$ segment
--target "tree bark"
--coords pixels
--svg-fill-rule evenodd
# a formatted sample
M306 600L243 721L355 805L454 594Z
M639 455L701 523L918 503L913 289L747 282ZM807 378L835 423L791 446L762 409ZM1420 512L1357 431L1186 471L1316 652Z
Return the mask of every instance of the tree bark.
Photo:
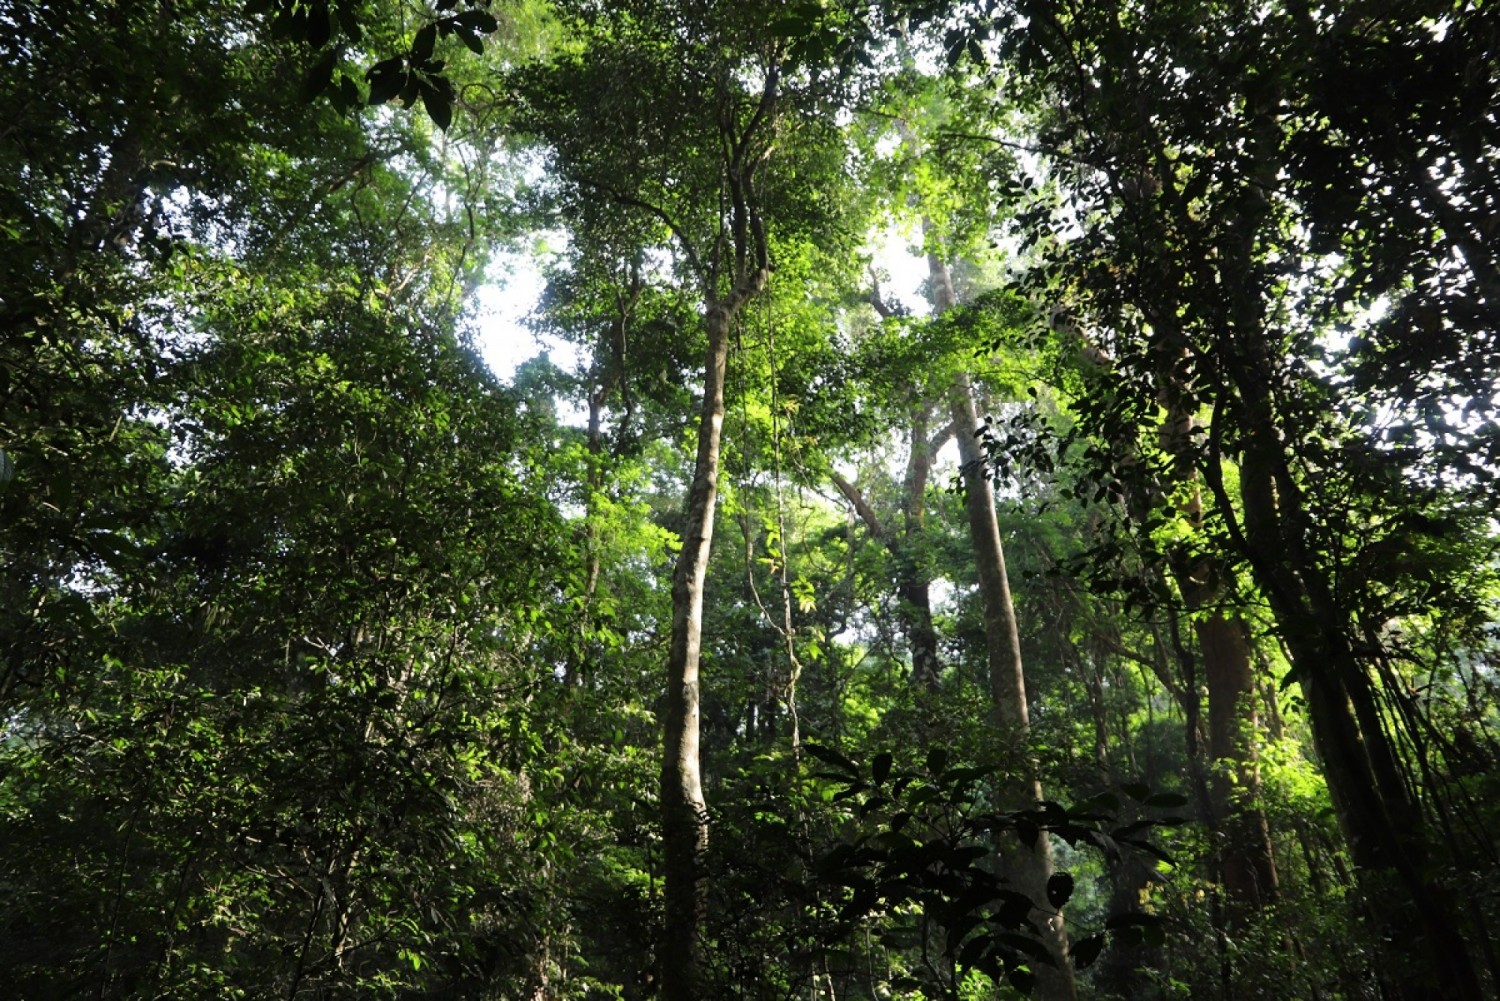
M1029 806L1041 800L1042 789L1030 751L1029 719L1019 635L991 486L979 437L979 422L969 375L961 371L955 376L948 400L959 449L967 515L978 573L984 618L993 726L1001 749L1022 768L1020 781L1013 787L1014 807ZM1073 1001L1077 994L1062 912L1034 906L1031 916L1058 964L1054 968L1037 963L1035 997L1044 1001ZM1007 855L1016 889L1036 902L1046 902L1046 887L1053 870L1051 839L1043 832L1032 846L1020 845ZM940 314L957 304L948 267L935 253L928 256L931 293L935 311Z
M1226 344L1226 368L1234 386L1237 423L1245 432L1239 495L1244 525L1230 521L1236 543L1248 558L1274 609L1309 709L1315 741L1339 820L1350 848L1364 901L1394 953L1384 972L1390 995L1408 1001L1447 999L1477 1000L1483 996L1476 968L1452 915L1452 900L1423 875L1429 849L1423 814L1401 779L1390 739L1378 717L1372 681L1350 638L1344 614L1308 548L1302 490L1288 469L1261 363ZM1217 503L1233 510L1222 480L1218 475L1220 444L1212 434L1207 468Z
M872 535L887 551L893 559L899 603L898 614L911 653L911 684L927 691L937 690L941 673L937 636L931 612L931 581L920 555L921 543L925 525L925 495L935 454L953 433L951 423L932 435L930 425L937 403L916 380L906 386L909 446L903 484L902 530L898 536L881 523L861 494L848 481L835 474L835 483L849 500ZM877 283L870 293L870 303L883 319L901 314L883 300Z
M769 63L757 107L742 126L733 101L720 101L718 125L725 155L723 178L729 203L729 228L721 232L712 260L700 257L674 224L672 228L703 283L707 342L704 388L693 477L688 496L681 551L674 572L672 592L673 614L664 706L661 793L665 917L657 958L661 968L662 1001L699 1001L703 996L700 932L707 907L707 883L703 865L709 837L707 809L703 792L700 747L701 700L700 671L704 590L713 534L725 403L726 370L733 323L745 304L763 291L771 274L769 244L754 185L756 169L771 155L770 133L779 93L779 63Z
M702 858L708 847L707 810L702 788L700 752L700 667L703 596L714 525L724 408L724 389L732 314L718 303L707 312L708 347L703 398L694 471L687 504L687 520L672 587L673 616L664 719L664 760L661 790L663 825L665 923L661 957L663 998L669 1001L695 1001L699 996L699 930L705 910L706 886L702 874Z
M705 316L708 339L704 389L693 478L689 492L681 550L672 581L673 618L664 715L664 753L661 792L665 920L661 959L663 1001L698 1001L701 995L699 933L706 907L706 885L701 864L708 845L707 810L702 788L700 749L700 668L704 590L714 527L725 402L725 380L732 324L742 305L763 290L770 273L764 262L728 295L710 304Z
M930 464L930 453L918 458L917 451L929 452L924 421L913 420L912 454L907 465L902 533L897 536L882 522L858 487L836 472L831 475L834 484L850 503L870 534L889 554L894 564L899 604L897 614L909 646L912 660L910 680L913 685L931 691L937 688L941 671L937 636L932 617L929 578L917 555L924 522L925 492Z
M941 671L930 599L930 577L920 556L921 542L925 524L925 493L929 478L933 451L929 442L928 425L933 405L914 387L911 394L909 454L904 483L903 535L891 551L897 564L898 594L912 658L911 683L929 691L937 690Z
M1249 637L1243 620L1239 616L1228 617L1216 611L1194 623L1202 653L1209 698L1209 747L1211 759L1221 763L1212 785L1219 825L1219 862L1226 900L1229 929L1234 929L1275 900L1278 890L1278 875L1266 816L1256 803L1260 789L1260 774L1252 738L1259 726Z
M1242 616L1215 607L1231 584L1229 576L1181 543L1168 556L1174 578L1198 640L1208 698L1209 758L1217 764L1211 787L1214 811L1209 819L1216 841L1216 854L1225 896L1228 928L1239 928L1277 898L1278 882L1273 845L1264 811L1259 807L1260 773L1253 737L1259 726L1249 630ZM1178 485L1191 488L1179 512L1195 532L1202 532L1204 519L1195 438L1198 426L1191 409L1196 403L1191 386L1183 384L1181 369L1167 360L1181 358L1181 352L1167 352L1158 373L1167 416L1161 432L1162 447L1170 457Z
M1019 635L990 484L979 438L979 422L968 375L962 372L955 376L951 396L952 415L959 428L959 451L966 506L982 601L989 669L993 723L1015 750L1023 751L1029 722Z

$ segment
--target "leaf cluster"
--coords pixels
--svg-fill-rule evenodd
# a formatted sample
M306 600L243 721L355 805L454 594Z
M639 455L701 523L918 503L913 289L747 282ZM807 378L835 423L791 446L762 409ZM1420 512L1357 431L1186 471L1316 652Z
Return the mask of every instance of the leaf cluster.
M867 770L832 748L809 744L808 752L829 768L819 776L830 781L834 802L848 802L857 818L852 832L819 857L814 867L820 884L838 888L838 922L848 925L884 915L895 920L914 912L931 924L941 955L954 966L956 980L972 968L1029 994L1036 964L1054 966L1063 960L1049 953L1032 913L1058 912L1073 896L1074 878L1064 871L1053 874L1045 888L1045 900L1035 900L1017 889L1003 862L1007 852L1035 850L1044 835L1114 857L1125 847L1171 861L1146 838L1152 827L1182 823L1172 818L1140 820L1117 827L1110 825L1120 800L1108 793L1068 808L1049 800L1027 810L1001 811L991 808L984 786L994 769L952 762L946 750L934 748L918 768L898 768L891 752L875 754ZM1131 913L1108 918L1105 931L1121 941L1161 941L1162 928L1150 915ZM1071 958L1081 968L1094 963L1105 944L1106 932L1077 939ZM1148 807L1183 806L1184 798L1132 786L1126 791Z

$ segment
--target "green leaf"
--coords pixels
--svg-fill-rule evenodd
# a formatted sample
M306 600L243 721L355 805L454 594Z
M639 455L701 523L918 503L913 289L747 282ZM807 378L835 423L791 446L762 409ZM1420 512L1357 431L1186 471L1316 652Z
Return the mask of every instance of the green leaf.
M889 776L893 763L893 755L888 752L883 752L876 755L872 762L872 780L877 785L882 784Z
M976 965L991 947L991 941L986 937L982 936L971 939L964 943L957 956L956 963L962 970Z
M1033 904L1032 900L1024 894L1011 890L1001 890L997 895L1005 901L992 917L990 921L1002 928L1013 929L1024 927L1027 923Z

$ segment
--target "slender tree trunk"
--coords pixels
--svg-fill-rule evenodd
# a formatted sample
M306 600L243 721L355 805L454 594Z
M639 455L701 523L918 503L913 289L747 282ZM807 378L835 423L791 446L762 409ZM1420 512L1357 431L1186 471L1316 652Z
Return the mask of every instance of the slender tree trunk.
M937 689L941 670L937 649L937 637L932 618L929 575L919 555L925 524L925 495L931 467L931 447L929 443L929 424L931 405L918 390L913 389L910 410L910 440L908 460L904 483L903 535L892 549L897 565L899 598L912 658L911 682L929 691Z
M1215 836L1217 861L1225 895L1228 929L1240 927L1275 900L1279 884L1267 818L1259 806L1260 774L1253 736L1259 725L1249 628L1239 614L1227 614L1215 607L1229 586L1226 573L1181 544L1168 554L1172 573L1197 636L1208 697L1209 759L1220 764L1211 784L1213 810L1208 819ZM1184 375L1185 350L1174 349L1173 327L1160 323L1163 345L1159 368L1160 400L1168 412L1159 437L1164 451L1170 456L1176 482L1165 487L1190 488L1178 512L1194 531L1202 531L1204 518L1196 452L1199 426L1193 413L1198 401Z
M701 980L700 933L707 906L707 884L703 866L709 834L700 757L700 667L704 590L713 534L725 403L725 379L732 327L742 307L765 289L770 275L769 245L754 186L755 170L771 153L761 132L771 129L779 90L779 65L768 65L759 103L747 124L738 123L733 102L721 102L719 128L727 157L724 178L730 203L729 276L733 282L727 294L721 294L719 262L705 262L684 240L684 248L704 283L707 352L696 458L672 590L673 615L663 714L663 760L661 792L665 916L658 954L661 969L662 1001L700 1001L704 992Z
M1042 790L1030 751L1029 718L1018 628L1006 568L993 495L979 438L979 422L969 376L961 371L954 379L949 398L954 432L958 442L970 532L978 572L985 628L993 726L1004 749L1024 770L1014 793L1018 805L1029 805L1042 799ZM1036 997L1042 1001L1072 1001L1077 995L1062 913L1036 906L1031 914L1058 966L1036 965ZM1008 857L1017 890L1045 904L1047 883L1053 871L1051 840L1044 832L1031 847L1020 845ZM957 304L948 268L938 256L929 253L928 261L933 306L940 315Z
M1246 436L1240 464L1240 506L1245 515L1236 541L1250 561L1275 611L1309 708L1315 743L1356 868L1362 895L1391 947L1384 978L1392 995L1405 1001L1457 999L1477 1001L1482 996L1477 969L1453 918L1452 900L1424 874L1429 848L1422 811L1401 780L1390 741L1374 706L1373 681L1351 641L1343 613L1305 544L1307 533L1301 488L1285 465L1285 450L1273 420L1263 364L1233 351L1226 353ZM1220 443L1211 435L1208 468L1217 502L1225 509L1231 503L1217 473Z
M1218 406L1234 413L1240 433L1240 501L1244 527L1237 540L1274 609L1307 702L1330 791L1357 867L1362 895L1389 944L1385 975L1392 994L1402 999L1479 999L1482 995L1477 968L1453 918L1453 901L1426 874L1430 836L1421 809L1403 780L1391 740L1375 706L1369 664L1356 651L1349 608L1342 604L1308 542L1314 536L1302 486L1292 472L1275 402L1269 318L1259 292L1263 276L1256 268L1256 231L1273 208L1266 192L1276 190L1275 171L1284 134L1273 92L1266 92L1253 105L1254 184L1247 184L1233 223L1239 230L1220 269L1226 290L1231 290L1215 339L1223 378ZM1210 484L1227 518L1234 515L1220 473L1223 445L1217 420L1210 433L1206 468L1216 479Z
M1006 569L992 491L978 439L978 419L967 374L956 376L952 397L971 538L978 570L985 628L993 726L1008 757L1025 769L1015 792L1018 805L1029 805L1042 799L1042 790L1029 749L1029 717L1018 629ZM1072 1001L1076 991L1062 914L1038 907L1030 914L1059 963L1055 968L1037 964L1036 998L1042 1001ZM1035 901L1046 902L1046 887L1053 870L1051 839L1043 833L1032 848L1021 846L1008 856L1017 889Z
M931 580L920 556L925 523L925 496L934 455L952 433L951 422L933 435L930 424L936 404L918 379L906 386L909 439L908 457L903 480L902 530L898 536L883 525L858 490L835 473L834 482L850 501L872 536L883 545L892 558L897 579L898 615L911 652L911 684L931 692L938 687L941 671L936 630L932 618L930 591ZM881 317L888 319L901 314L883 300L878 284L872 289L869 301Z
M743 305L763 290L771 272L757 221L756 259L727 296L711 298L704 317L708 341L703 397L693 478L689 491L681 550L672 581L673 616L664 715L664 749L661 791L665 920L660 950L662 1001L700 1001L700 931L706 907L706 883L701 864L708 845L707 811L702 786L700 747L700 667L704 590L714 527L725 402L725 380L732 324Z
M858 487L836 472L831 475L834 484L852 505L871 536L887 550L894 564L899 605L897 613L911 652L912 663L910 680L914 685L930 691L936 689L941 672L937 636L932 617L930 593L930 579L918 555L925 519L925 492L930 470L932 448L928 441L926 403L919 403L913 407L912 452L908 461L904 487L903 531L895 535L879 518Z
M627 340L633 310L644 288L638 261L628 272L615 296L615 312L607 330L595 346L588 386L587 450L583 534L584 576L583 602L579 622L579 642L565 669L565 681L570 687L587 682L586 673L591 666L589 655L597 591L602 571L602 561L597 521L599 501L605 486L605 445L603 420L606 403L618 387L624 413L617 428L620 439L627 437L634 407L630 386Z
M1019 752L1024 748L1029 722L1019 635L995 510L993 492L986 471L985 458L978 439L979 422L968 375L960 372L954 379L951 399L954 419L959 428L959 451L971 540L976 561L983 608L994 723Z
M665 924L661 955L663 998L667 1001L695 1001L699 996L699 930L704 913L706 889L700 865L708 843L707 810L702 788L700 752L700 698L699 675L704 587L713 534L724 408L724 389L732 314L719 303L707 311L708 353L694 474L689 493L682 546L672 582L673 617L664 726L664 761L661 792L665 895Z

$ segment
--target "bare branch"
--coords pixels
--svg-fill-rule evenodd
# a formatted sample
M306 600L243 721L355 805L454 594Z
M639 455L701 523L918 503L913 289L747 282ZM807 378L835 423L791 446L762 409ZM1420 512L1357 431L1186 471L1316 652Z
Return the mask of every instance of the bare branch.
M833 483L851 504L872 535L884 545L889 545L889 539L885 529L860 489L834 470L830 475Z

